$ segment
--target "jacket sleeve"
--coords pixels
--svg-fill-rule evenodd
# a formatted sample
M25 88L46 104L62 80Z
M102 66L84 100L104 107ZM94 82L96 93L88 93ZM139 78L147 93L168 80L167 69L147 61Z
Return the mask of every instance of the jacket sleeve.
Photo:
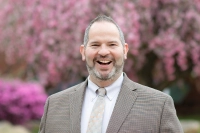
M163 108L162 117L161 115L161 120L160 133L183 133L183 130L179 120L177 116L176 111L174 105L174 103L171 97L169 96L167 96L167 97L164 104Z
M48 111L49 99L49 97L46 101L44 108L44 112L42 118L41 119L39 131L38 133L45 133L45 128L47 115Z

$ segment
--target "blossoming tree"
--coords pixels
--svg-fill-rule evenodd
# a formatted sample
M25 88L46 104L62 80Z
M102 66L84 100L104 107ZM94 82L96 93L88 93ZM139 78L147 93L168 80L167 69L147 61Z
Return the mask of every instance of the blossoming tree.
M159 89L162 89L175 81L180 79L187 80L187 82L194 81L200 77L200 26L199 28L200 20L200 0L190 0L192 1L184 0L151 0L143 1L135 0L136 7L138 12L140 12L140 19L141 25L140 29L142 52L146 52L142 66L138 69L139 71L137 75L142 78L147 85L153 86ZM196 87L200 88L200 86Z
M133 79L158 89L162 89L174 81L188 77L192 79L197 79L200 75L200 48L199 44L200 38L200 30L199 26L200 20L200 0L136 0L118 0L111 2L108 0L80 0L76 1L72 0L65 1L45 0L41 1L37 0L28 1L24 0L14 1L16 0L9 0L5 1L1 0L0 7L0 17L2 21L0 23L0 51L5 54L7 63L13 64L21 60L25 62L24 74L27 79L32 78L37 79L45 85L55 85L61 82L66 82L70 83L87 76L85 65L81 60L78 47L82 44L84 31L89 21L99 14L105 14L113 17L124 31L126 40L130 48L129 57L125 65L125 70L129 76Z

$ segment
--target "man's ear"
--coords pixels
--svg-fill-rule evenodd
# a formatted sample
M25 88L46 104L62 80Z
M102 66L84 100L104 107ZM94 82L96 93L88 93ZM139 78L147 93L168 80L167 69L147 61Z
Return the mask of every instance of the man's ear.
M128 44L126 42L124 45L124 59L127 59L127 55L129 48Z
M80 52L82 56L82 60L85 61L85 47L86 46L82 45L80 47Z

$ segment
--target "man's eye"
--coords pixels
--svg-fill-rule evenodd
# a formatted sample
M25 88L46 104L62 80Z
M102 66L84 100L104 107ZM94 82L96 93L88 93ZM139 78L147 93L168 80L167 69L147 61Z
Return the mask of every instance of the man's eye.
M94 46L95 47L100 45L97 44L93 44L90 46Z
M116 44L110 44L110 46L116 46Z

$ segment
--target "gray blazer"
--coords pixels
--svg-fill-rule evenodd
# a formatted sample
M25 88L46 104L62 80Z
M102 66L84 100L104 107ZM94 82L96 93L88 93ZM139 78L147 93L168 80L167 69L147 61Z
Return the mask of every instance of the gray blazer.
M132 81L124 74L124 80L119 94L111 117L106 133L183 133L183 131L179 121L177 117L172 98L169 96L159 91L139 84ZM87 80L79 84L70 88L55 94L51 95L47 100L45 106L45 110L43 116L41 120L40 129L39 133L80 133L81 113L85 90L87 86Z

